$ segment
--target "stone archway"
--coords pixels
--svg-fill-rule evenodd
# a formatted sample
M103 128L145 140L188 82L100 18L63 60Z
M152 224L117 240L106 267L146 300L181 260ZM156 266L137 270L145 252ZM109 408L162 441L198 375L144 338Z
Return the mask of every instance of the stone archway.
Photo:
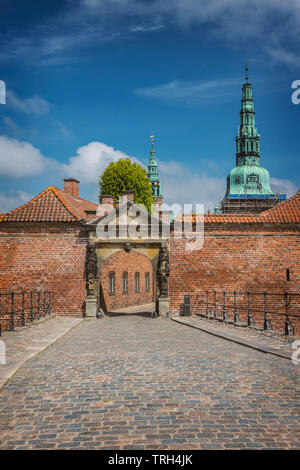
M153 302L155 298L155 275L152 263L149 258L142 253L135 249L125 250L116 250L102 262L100 271L99 300L100 307L106 312L115 309L119 309Z
M93 234L91 234L87 249L86 276L87 281L85 302L86 306L85 317L92 317L101 315L110 308L114 307L118 308L126 303L119 301L121 294L117 297L115 301L106 299L111 299L118 294L113 292L109 293L109 273L115 273L114 282L119 291L123 288L121 279L122 273L127 272L131 290L134 288L132 281L133 271L140 274L140 292L145 288L145 275L149 272L150 292L145 295L134 295L127 303L129 305L137 305L151 298L150 302L157 301L156 308L159 315L164 317L168 315L169 310L168 283L167 278L168 274L165 266L169 262L161 255L166 251L166 240L109 240L100 240ZM139 265L137 259L141 261L140 265L142 270L137 269ZM135 258L133 263L129 262L135 254ZM131 257L125 257L128 253L132 253ZM164 292L162 289L163 285L161 280L164 280ZM122 297L126 297L125 293ZM130 267L130 274L128 270Z

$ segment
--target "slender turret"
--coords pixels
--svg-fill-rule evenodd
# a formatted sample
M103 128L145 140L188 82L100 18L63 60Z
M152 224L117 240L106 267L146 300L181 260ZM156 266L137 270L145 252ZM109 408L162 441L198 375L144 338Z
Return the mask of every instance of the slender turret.
M162 199L162 194L161 185L158 172L158 168L155 154L154 145L154 137L153 135L149 138L151 138L151 145L150 156L148 164L148 171L147 175L150 181L152 189L152 192L155 199L157 198Z

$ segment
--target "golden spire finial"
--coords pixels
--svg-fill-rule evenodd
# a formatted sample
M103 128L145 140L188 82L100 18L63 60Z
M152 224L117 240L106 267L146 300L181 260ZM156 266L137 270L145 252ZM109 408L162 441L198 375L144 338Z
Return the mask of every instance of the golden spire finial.
M152 145L152 150L154 147L154 135L152 135L150 136Z
M248 65L252 62L248 61L247 60L245 69L246 75L246 80L248 83L248 75L249 69Z

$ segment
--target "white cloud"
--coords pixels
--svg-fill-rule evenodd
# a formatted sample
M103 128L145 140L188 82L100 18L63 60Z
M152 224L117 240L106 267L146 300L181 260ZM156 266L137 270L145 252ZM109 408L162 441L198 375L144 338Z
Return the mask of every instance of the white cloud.
M288 198L295 194L297 192L298 188L292 181L285 179L281 179L272 177L270 180L272 190L276 193L286 194Z
M33 196L26 192L21 190L12 190L7 193L4 193L0 192L0 213L6 213L22 205L31 200Z
M164 162L160 161L158 164L159 168L159 171L167 176L180 176L185 175L188 173L187 169L183 167L180 163L173 160L172 160L168 162Z
M160 161L158 163L162 184L163 193L165 202L169 204L178 203L182 204L187 203L204 203L207 209L212 209L217 201L220 202L224 195L226 183L225 178L211 177L204 173L195 172L175 161L165 162ZM129 158L137 163L142 164L139 160L111 147L101 142L92 142L87 145L78 148L75 156L71 157L68 164L62 164L62 170L65 175L77 178L84 184L97 184L99 177L108 164L121 158ZM93 196L95 196L94 191L93 186Z
M21 141L4 136L0 136L0 175L12 178L18 178L32 176L39 174L45 169L47 161L50 160L43 156L38 148L27 142Z
M150 3L145 0L81 0L82 7L94 15L107 16L110 9L114 18L123 17L124 21L134 15L137 18L147 18L147 25L151 21L163 24L171 24L183 29L208 27L203 31L207 37L220 39L222 42L226 41L234 46L244 44L248 45L249 41L258 45L273 58L277 55L277 60L292 65L298 65L290 59L300 51L300 0L290 0L285 2L280 0L169 0L165 2L154 0ZM283 49L287 49L285 54L280 53Z
M29 177L43 173L55 177L70 176L78 178L85 185L91 185L89 192L96 201L97 185L99 177L109 163L124 158L129 158L133 161L142 164L139 160L101 142L92 142L77 149L76 154L70 158L68 164L62 164L55 160L42 155L39 149L27 142L23 142L0 135L0 175L12 178ZM205 204L205 209L212 210L216 202L220 203L225 194L226 184L226 178L217 174L209 160L203 159L202 162L206 167L210 167L216 176L210 176L204 171L191 169L176 161L158 162L161 179L164 201L169 204ZM21 191L16 191L6 194L0 194L0 212L14 208L30 199L29 195ZM274 192L286 193L288 197L296 193L298 188L292 181L285 179L271 178L271 186Z
M147 32L156 31L160 30L164 28L164 25L162 24L158 24L160 25L146 26L136 26L130 27L130 31L133 32Z
M20 99L13 91L9 90L7 92L7 105L19 111L24 112L28 114L32 114L41 115L48 114L50 109L51 104L38 95L28 98Z
M205 210L209 209L212 210L217 201L219 204L221 200L224 197L226 186L225 178L212 177L207 175L206 173L201 173L197 171L193 171L177 162L172 161L168 163L159 162L159 170L161 175L162 185L162 190L164 197L164 201L169 204L173 204L178 203L182 205L185 204L205 204Z
M280 47L277 48L273 47L267 47L266 46L265 51L271 58L273 62L278 63L284 63L288 65L300 66L300 54L298 53L292 52Z
M67 164L63 164L54 159L46 157L42 154L38 148L34 147L31 143L22 141L4 136L0 136L0 175L12 178L17 178L34 176L47 171L49 175L70 176L78 178L83 184L97 183L100 175L110 162L119 160L121 158L130 158L133 162L141 163L137 158L131 157L120 151L116 150L112 147L100 142L92 142L84 146L78 148L75 156L72 156Z
M9 117L5 117L4 116L3 121L8 132L13 134L15 135L19 134L20 130L20 127Z
M130 157L123 152L115 149L101 142L92 142L77 149L77 155L70 158L68 164L62 164L62 169L66 176L74 177L80 179L81 182L86 184L98 182L99 177L108 164L121 158L129 158L133 161L140 163L136 158Z
M66 125L60 121L56 120L55 119L54 123L58 128L59 129L62 136L66 138L71 138L73 137L71 133L68 129Z
M298 65L289 59L300 51L300 4L299 0L178 0L161 1L161 0L94 0L82 0L77 2L66 2L66 8L42 24L28 28L28 32L23 35L13 33L0 36L1 50L0 58L8 60L17 58L41 65L51 66L65 63L79 58L78 51L88 45L110 40L118 36L122 36L142 31L158 31L165 27L190 30L196 28L203 31L203 37L217 39L230 44L234 47L244 45L258 46L273 58L277 56L276 60L293 65ZM286 54L279 53L286 49ZM287 61L287 54L291 55Z
M175 80L155 87L141 88L134 90L135 94L158 99L179 104L196 105L205 103L218 102L239 93L237 86L240 82L236 80L232 80L188 81L179 81Z
M6 85L4 81L2 80L0 80L0 105L5 105L6 103Z

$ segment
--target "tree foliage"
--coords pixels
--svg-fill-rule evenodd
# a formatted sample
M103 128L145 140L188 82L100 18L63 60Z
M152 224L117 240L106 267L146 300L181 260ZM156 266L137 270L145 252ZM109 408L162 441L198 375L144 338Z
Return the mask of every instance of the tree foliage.
M140 204L144 204L150 212L153 200L151 184L147 176L146 170L141 165L132 162L128 157L109 164L99 178L99 183L100 189L99 198L100 202L103 195L112 195L115 202L119 200L119 196L123 190L135 190L135 203Z

